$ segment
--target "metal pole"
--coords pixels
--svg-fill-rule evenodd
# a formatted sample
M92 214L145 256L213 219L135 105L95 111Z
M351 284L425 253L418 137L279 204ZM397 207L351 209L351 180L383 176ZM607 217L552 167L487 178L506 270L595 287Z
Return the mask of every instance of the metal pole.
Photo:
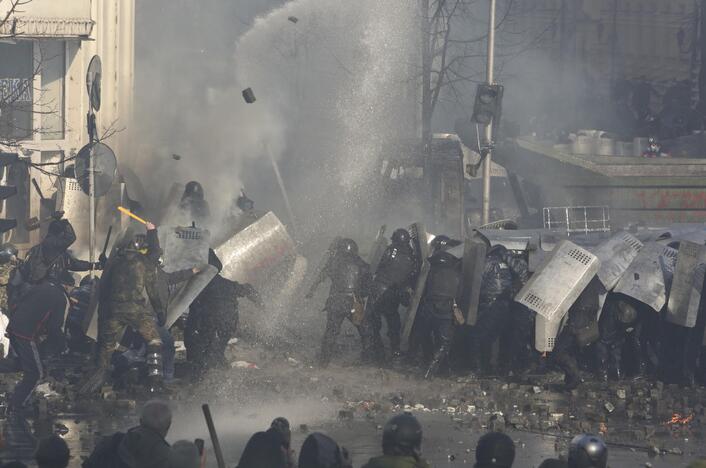
M489 14L487 56L487 82L492 85L494 81L495 38L496 6L496 0L489 0ZM482 216L483 224L488 224L490 221L490 202L492 154L488 149L484 162L483 181L483 209ZM493 121L486 126L485 133L486 144L489 145L493 142Z
M271 162L278 184L284 200L286 208L288 212L294 233L296 234L298 232L295 218L285 186L276 160L275 159L273 153L269 149L268 145L265 142L265 150L267 153Z
M89 260L92 264L96 261L95 256L96 226L96 208L95 185L94 155L95 147L92 147L89 156L89 238ZM92 281L95 277L95 268L91 265L90 276Z

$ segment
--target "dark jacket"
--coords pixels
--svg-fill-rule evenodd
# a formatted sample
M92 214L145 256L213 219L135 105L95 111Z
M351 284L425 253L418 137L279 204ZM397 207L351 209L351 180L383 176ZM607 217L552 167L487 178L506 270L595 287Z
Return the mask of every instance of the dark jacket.
M357 255L353 255L346 253L336 253L330 256L325 266L320 272L311 288L310 293L314 291L318 285L327 278L331 279L330 295L355 294L360 298L367 297L370 291L372 280L369 265Z
M515 292L519 290L518 285L524 285L527 281L529 277L528 265L524 260L514 255L502 246L493 246L487 254L482 281L480 297L481 304L489 304L497 300L510 300Z
M281 433L273 429L263 432L257 432L251 437L243 451L240 459L237 468L287 468L288 462L286 442Z
M61 288L45 283L33 287L32 292L21 301L16 312L11 317L8 329L12 335L18 338L35 342L41 335L46 334L47 338L43 347L51 354L59 354L65 349L65 336L63 331L64 315L67 300L66 296Z
M424 459L416 459L410 456L382 456L380 457L373 458L362 468L429 468L430 466Z
M169 462L170 446L162 436L154 430L141 426L137 426L126 433L118 448L118 456L124 464L132 468L169 468Z
M375 281L393 287L405 288L414 286L418 272L418 262L413 250L410 246L400 246L392 245L387 247L381 259L375 274Z

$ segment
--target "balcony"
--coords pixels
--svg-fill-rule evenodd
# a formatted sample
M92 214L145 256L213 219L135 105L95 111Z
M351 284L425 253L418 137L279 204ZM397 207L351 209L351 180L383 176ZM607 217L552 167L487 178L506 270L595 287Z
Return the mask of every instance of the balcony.
M63 38L88 37L92 30L94 23L91 17L91 0L33 0L28 3L19 6L14 13L4 24L0 25L0 37L4 36L38 38ZM3 10L0 13L0 17L4 17L7 12Z

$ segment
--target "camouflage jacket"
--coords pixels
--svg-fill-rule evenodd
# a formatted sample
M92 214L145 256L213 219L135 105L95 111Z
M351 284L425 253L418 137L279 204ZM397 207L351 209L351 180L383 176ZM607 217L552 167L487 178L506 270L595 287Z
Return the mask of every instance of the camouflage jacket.
M0 309L3 313L7 313L8 307L8 300L7 287L11 272L19 263L15 261L11 261L0 265Z

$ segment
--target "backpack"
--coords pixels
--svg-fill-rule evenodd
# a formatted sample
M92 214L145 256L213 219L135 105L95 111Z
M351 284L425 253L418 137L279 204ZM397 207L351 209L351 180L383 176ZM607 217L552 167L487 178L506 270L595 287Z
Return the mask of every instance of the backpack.
M130 468L118 455L118 450L125 436L124 432L118 432L112 435L104 437L100 440L91 454L82 464L82 468Z

